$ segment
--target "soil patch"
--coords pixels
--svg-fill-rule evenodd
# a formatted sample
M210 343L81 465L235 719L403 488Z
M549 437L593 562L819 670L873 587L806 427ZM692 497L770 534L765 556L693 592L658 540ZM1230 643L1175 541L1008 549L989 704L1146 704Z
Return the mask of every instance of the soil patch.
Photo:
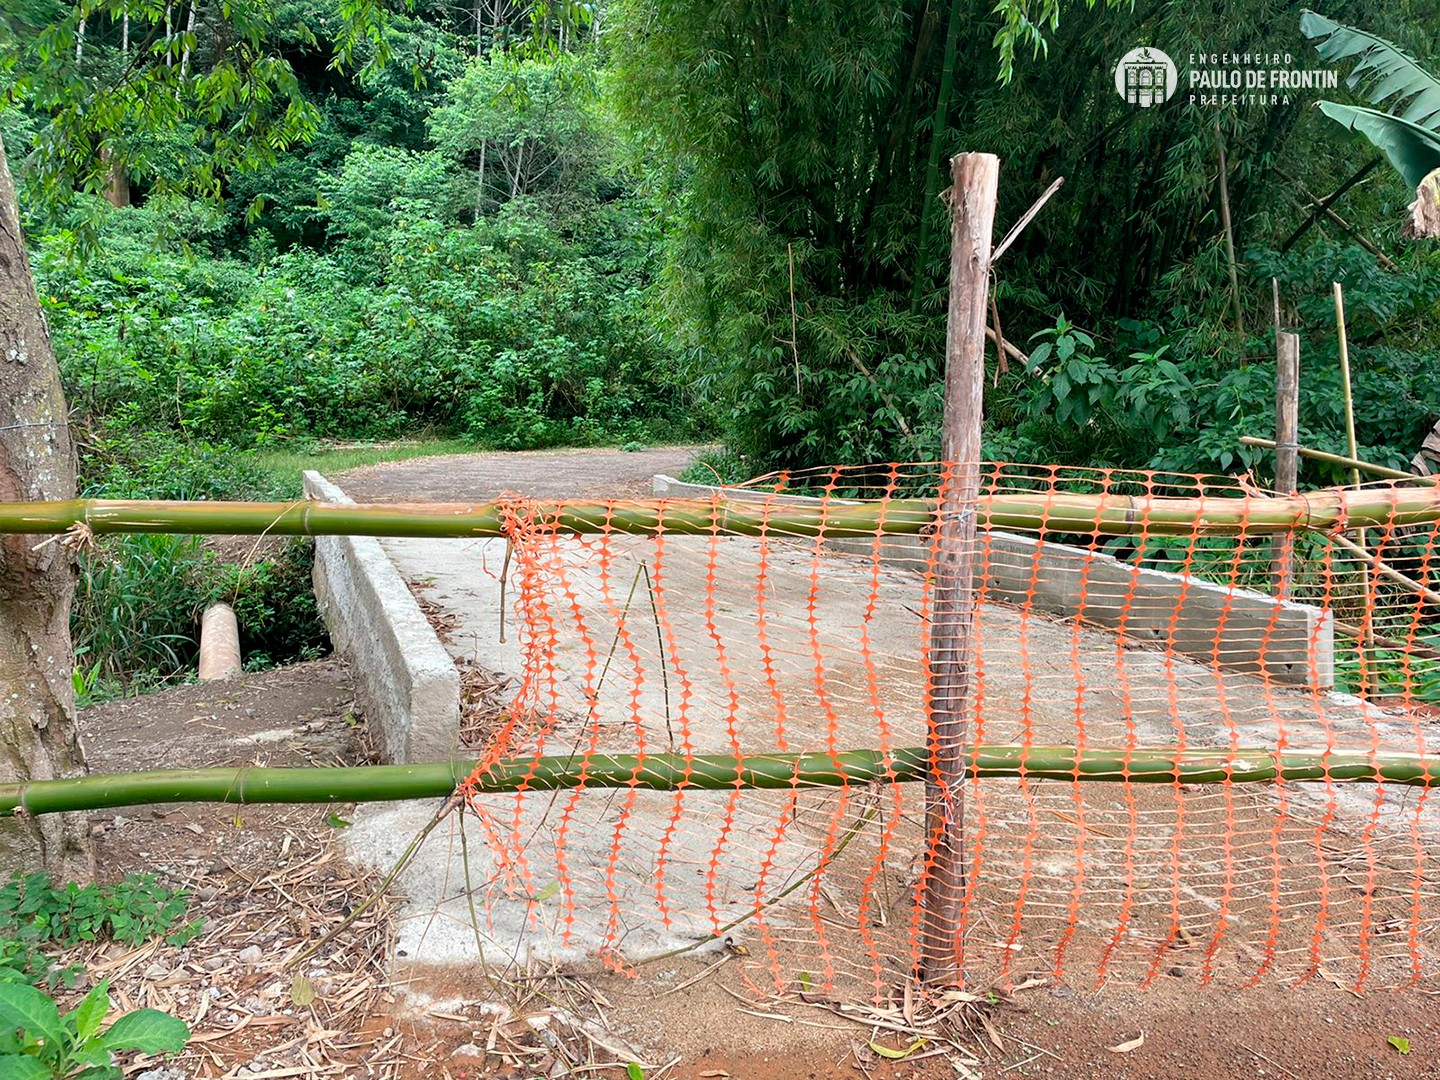
M421 458L357 468L334 478L356 502L399 501L490 501L509 493L544 499L646 498L652 495L652 477L657 473L675 475L684 470L707 446L674 446L631 452L609 449L567 450L472 454Z

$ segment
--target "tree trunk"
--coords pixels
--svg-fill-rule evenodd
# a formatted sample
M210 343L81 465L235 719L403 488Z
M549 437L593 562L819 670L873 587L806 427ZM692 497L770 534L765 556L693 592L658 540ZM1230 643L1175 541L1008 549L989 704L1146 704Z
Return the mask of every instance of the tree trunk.
M75 724L71 673L74 665L68 624L75 579L67 549L59 542L38 547L25 535L0 535L0 782L72 776L84 772L84 759ZM0 140L0 501L74 498L76 488L73 453L59 373L31 275L19 221L15 188ZM15 870L32 870L42 865L61 877L88 878L92 869L84 819L75 814L53 822L44 818L0 818L0 879Z
M483 217L485 204L486 176L486 157L488 140L482 140L480 148L480 158L477 173L475 204L475 218L477 222Z
M109 202L117 208L127 207L131 204L130 188L127 175L119 162L112 163L110 179L106 194ZM121 54L125 61L122 67L127 66L130 48L130 26L128 10L122 16ZM108 155L108 151L102 150L102 154Z
M181 71L182 80L188 76L191 54L189 43L189 36L193 35L195 19L195 2L192 0L189 9L186 26L187 42L182 52Z

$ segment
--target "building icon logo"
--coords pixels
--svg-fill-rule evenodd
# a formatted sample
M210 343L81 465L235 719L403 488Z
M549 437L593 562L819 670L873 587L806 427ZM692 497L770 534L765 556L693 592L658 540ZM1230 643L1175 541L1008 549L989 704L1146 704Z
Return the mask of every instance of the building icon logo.
M1161 50L1148 47L1138 47L1125 54L1116 66L1114 75L1116 90L1128 103L1146 108L1163 104L1176 90L1178 83L1176 66L1169 56Z

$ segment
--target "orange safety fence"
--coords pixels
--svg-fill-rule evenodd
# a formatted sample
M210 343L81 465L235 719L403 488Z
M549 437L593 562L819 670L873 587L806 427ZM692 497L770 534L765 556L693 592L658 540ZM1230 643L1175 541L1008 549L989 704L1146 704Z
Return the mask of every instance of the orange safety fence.
M952 940L966 981L995 986L1037 972L1069 980L1150 981L1179 975L1229 985L1326 977L1358 989L1434 980L1440 941L1436 862L1440 822L1427 787L1347 783L1325 770L1354 757L1431 754L1440 728L1440 568L1436 564L1437 521L1382 519L1364 529L1290 533L1265 518L1264 493L1239 478L985 463L981 491L1073 503L1070 494L1130 496L1125 535L1065 516L1063 526L979 533L968 742L1021 747L1021 776L963 783L963 894ZM730 949L757 989L874 996L921 968L925 890L937 858L926 829L926 785L870 782L711 791L617 788L478 793L473 782L500 759L620 754L757 755L926 746L937 533L837 537L788 533L784 517L806 501L875 500L882 523L888 506L934 494L945 477L934 463L784 473L707 497L761 513L760 534L644 535L605 527L585 536L556 527L561 506L506 501L507 561L476 570L505 578L509 631L520 652L514 700L491 724L467 798L485 840L470 854L476 930L491 957L600 958L624 972L660 972L694 949ZM1325 772L1318 783L1097 783L1026 776L1055 747L1114 750L1122 772L1176 751L1313 753ZM1156 500L1203 498L1235 510L1228 532L1155 523ZM1276 572L1285 575L1290 600L1274 600Z

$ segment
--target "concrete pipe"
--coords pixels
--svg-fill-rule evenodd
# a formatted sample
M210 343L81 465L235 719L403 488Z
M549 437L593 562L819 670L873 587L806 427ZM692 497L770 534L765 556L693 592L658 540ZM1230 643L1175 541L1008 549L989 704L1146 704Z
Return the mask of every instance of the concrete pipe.
M228 604L218 603L204 611L202 622L199 661L199 677L201 681L223 680L240 673L242 668L237 619L234 611Z

